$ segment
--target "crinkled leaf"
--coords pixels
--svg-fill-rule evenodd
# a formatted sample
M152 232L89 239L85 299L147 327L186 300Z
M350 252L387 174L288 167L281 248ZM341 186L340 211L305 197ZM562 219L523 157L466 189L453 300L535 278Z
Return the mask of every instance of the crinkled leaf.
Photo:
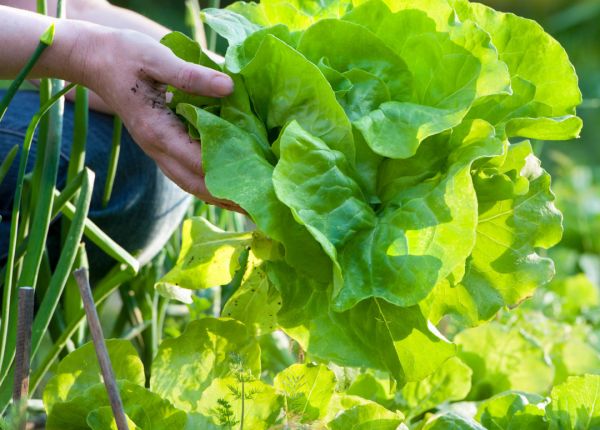
M407 383L402 389L402 397L406 402L408 409L408 415L414 417L419 415L427 411L444 402L462 400L468 395L471 387L471 380L472 370L457 357L452 357L443 364L431 375L421 381Z
M585 375L581 376L570 377L565 383L553 388L550 403L547 407L547 415L550 422L550 429L579 430L591 430L600 427L600 375Z
M262 148L252 135L216 116L190 105L180 104L177 111L201 132L202 138L202 153L207 187L214 196L234 201L247 211L259 228L270 237L282 243L286 251L285 258L292 266L321 280L328 279L331 273L331 264L319 245L304 227L296 223L289 209L277 199L272 182L273 167L265 158Z
M497 395L481 403L478 407L476 419L489 430L540 430L547 429L548 425L545 421L545 411L543 407L538 407L538 404L543 404L544 398L540 396L516 392L505 392Z
M403 415L398 412L393 412L376 403L370 403L355 406L343 412L333 420L329 422L329 427L333 430L396 430L400 424L404 421Z
M271 35L267 35L252 60L240 71L246 82L246 87L259 116L265 123L268 130L284 127L292 120L296 120L306 131L322 139L330 148L341 151L352 165L355 153L350 122L335 97L328 82L316 66L288 45Z
M551 247L560 240L562 232L562 218L554 205L554 196L550 190L550 177L540 166L539 161L533 156L530 143L524 142L516 145L510 145L505 156L494 159L480 167L479 172L485 172L485 179L475 180L479 210L475 247L466 264L466 271L462 279L450 279L437 285L427 301L430 318L436 323L443 315L450 314L467 326L490 318L504 305L516 305L531 294L539 285L549 282L555 273L552 261L539 255L536 249ZM493 186L501 180L511 184L504 188L508 194L502 193L503 188Z
M336 309L348 309L367 297L380 297L399 306L411 306L425 298L437 283L444 279L469 256L475 243L477 200L470 173L472 163L481 158L494 156L501 152L501 144L494 136L494 128L483 122L474 122L457 129L451 140L455 148L447 160L447 171L433 179L406 190L400 189L394 195L392 186L389 193L387 210L380 213L376 227L364 229L353 236L339 252L339 258L344 284L335 286L334 293Z
M329 149L324 142L308 133L294 121L285 128L279 140L280 150L280 159L274 171L273 182L278 199L291 208L295 218L301 221L333 260L337 262L336 248L342 247L351 237L361 230L372 227L376 221L375 214L366 202L360 187L353 179L354 172L342 153Z
M283 329L300 344L309 356L347 366L360 367L369 367L388 371L399 381L418 381L432 373L455 352L454 346L437 333L432 331L430 326L418 307L405 308L394 306L380 299L365 300L347 312L335 312L331 310L329 298L330 290L325 286L309 281L282 264L270 264L269 277L281 292L283 305L278 315L278 320Z
M459 347L459 356L473 371L470 399L483 399L507 390L517 390L539 394L545 394L551 386L554 375L554 370L542 348L536 342L516 328L505 327L495 322L463 331L456 336L455 341Z
M453 0L452 2L461 20L469 19L475 22L491 35L492 41L498 51L500 59L507 64L512 80L521 79L533 86L534 91L528 95L522 90L527 90L527 85L513 85L513 95L495 96L482 102L485 109L497 109L502 104L503 118L500 124L505 123L508 135L542 139L564 139L576 137L581 129L581 121L575 117L575 107L581 103L582 97L578 85L578 79L565 51L559 43L544 31L540 25L533 21L510 14L499 12L477 3L470 3L465 0Z
M427 420L426 424L422 428L422 430L487 430L476 422L470 419L451 413L444 413L444 414L435 416Z
M124 409L128 417L138 428L154 430L183 430L186 424L187 417L184 412L173 407L168 401L163 399L158 395L130 381L123 380L118 382L119 391ZM98 425L98 421L106 423L106 411L110 404L104 383L97 383L75 397L65 402L56 403L48 416L46 430L88 430L91 425ZM104 429L108 427L95 427ZM89 425L88 418L92 421Z
M173 291L180 289L202 289L225 285L231 282L236 272L240 267L239 261L241 253L250 246L253 237L252 233L228 233L211 224L202 217L194 217L185 221L182 228L182 241L180 253L176 265L169 272L158 281L157 288L163 295L173 298Z
M459 125L477 96L477 84L481 71L481 64L478 58L464 48L453 42L449 34L436 31L436 23L420 10L404 10L386 17L376 30L376 34L405 61L413 77L413 93L408 101L393 101L383 104L368 116L356 121L356 125L374 151L391 158L407 158L414 155L419 145L426 138ZM451 80L445 78L449 73L458 78Z
M345 21L329 19L318 22L305 31L299 41L297 49L313 63L318 64L322 59L326 59L328 66L341 73L345 73L355 70L361 70L369 73L382 81L389 90L389 94L392 99L401 101L406 100L410 97L412 88L412 77L404 61L378 37L370 31L360 25ZM348 79L354 84L354 79Z

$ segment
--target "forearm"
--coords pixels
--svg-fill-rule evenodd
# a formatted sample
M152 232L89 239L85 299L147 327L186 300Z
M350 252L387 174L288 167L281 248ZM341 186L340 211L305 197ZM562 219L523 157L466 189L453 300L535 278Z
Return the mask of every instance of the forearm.
M129 10L115 6L104 0L69 0L66 4L66 18L87 21L113 28L135 30L148 35L157 40L159 40L171 31L169 29L139 14ZM9 6L32 11L36 11L36 0L0 0L0 4L4 4ZM48 15L55 16L57 0L47 0L48 11Z
M71 20L60 20L5 6L0 6L0 59L0 79L10 79L15 77L27 62L35 50L39 42L39 38L51 24L55 23L55 35L53 44L45 50L29 77L33 78L50 77L57 78L86 85L88 80L88 52L94 51L94 45L100 43L103 35L108 34L106 28L86 22Z

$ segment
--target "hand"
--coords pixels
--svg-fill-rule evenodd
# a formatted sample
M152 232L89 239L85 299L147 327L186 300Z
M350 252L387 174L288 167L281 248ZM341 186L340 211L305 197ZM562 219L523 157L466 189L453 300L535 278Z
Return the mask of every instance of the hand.
M136 31L111 30L102 33L89 45L81 77L82 83L98 94L122 119L129 132L145 153L155 160L164 173L184 190L209 203L231 210L243 211L233 203L215 198L207 190L202 169L201 148L199 143L191 140L184 125L166 105L166 84L171 85L183 91L199 95L222 97L232 93L234 83L227 75L205 67L188 63L178 58L167 48L150 37Z

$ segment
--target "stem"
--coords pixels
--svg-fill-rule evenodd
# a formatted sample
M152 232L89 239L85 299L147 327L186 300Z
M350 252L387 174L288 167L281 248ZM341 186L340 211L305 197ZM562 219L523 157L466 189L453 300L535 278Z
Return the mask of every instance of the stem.
M19 145L17 143L9 152L5 158L0 165L0 185L8 173L15 159L19 149Z
M240 430L243 430L244 424L245 404L245 378L241 377L241 409L240 426Z
M30 381L30 391L34 392L42 381L44 377L60 353L76 332L80 325L85 320L85 314L82 310L77 317L70 322L59 339L53 344L48 354L37 369L33 374ZM103 280L96 285L94 293L94 300L97 306L102 303L123 283L134 277L120 265L112 270ZM10 391L7 380L0 381L0 415L3 414L10 402Z
M4 96L0 102L0 121L2 121L10 103L16 94L18 90L37 62L46 48L52 44L55 30L53 23L43 34L40 38L40 41L34 52L26 64L11 84Z
M8 254L6 262L6 267L4 287L2 314L0 330L0 367L3 371L0 374L1 379L5 378L4 356L8 339L9 331L9 326L14 327L15 319L11 317L11 310L14 310L14 300L10 300L13 287L13 269L15 262L16 241L19 224L20 206L21 204L25 171L34 133L41 119L51 107L56 102L75 85L70 85L51 98L41 107L39 112L34 116L27 129L20 159L13 205L9 241Z

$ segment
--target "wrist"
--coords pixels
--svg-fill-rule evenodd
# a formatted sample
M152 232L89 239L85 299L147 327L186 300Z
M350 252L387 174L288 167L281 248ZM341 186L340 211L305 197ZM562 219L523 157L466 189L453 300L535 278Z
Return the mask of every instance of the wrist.
M105 33L112 31L101 26L81 21L62 19L55 21L55 34L53 42L44 52L34 72L37 77L52 77L84 85L89 87L93 82L94 77L98 70L98 50Z

